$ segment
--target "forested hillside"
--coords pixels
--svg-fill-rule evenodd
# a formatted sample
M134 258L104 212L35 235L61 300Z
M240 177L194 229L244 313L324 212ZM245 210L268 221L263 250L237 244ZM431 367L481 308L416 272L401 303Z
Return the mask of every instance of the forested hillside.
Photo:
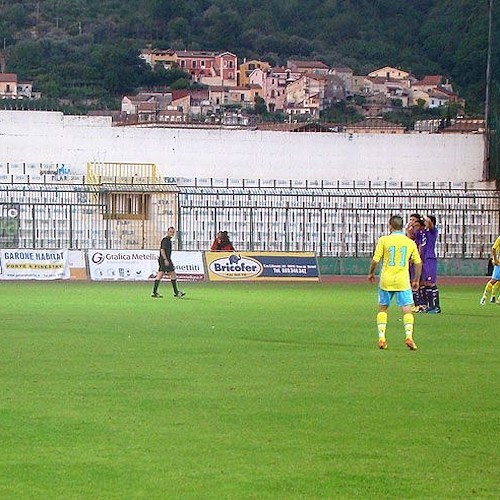
M469 110L480 110L484 99L488 17L488 0L422 0L416 1L370 0L76 0L0 1L0 39L5 71L18 73L20 79L34 80L35 88L48 97L70 99L77 102L86 99L99 99L103 105L141 85L172 83L172 75L155 75L137 59L138 50L148 44L160 48L229 50L241 58L260 58L275 64L284 64L288 58L319 59L330 65L348 65L359 75L385 65L398 66L420 77L426 74L443 74L450 77L460 95L467 99ZM493 50L493 68L499 68L500 50ZM499 21L494 19L494 43L498 46Z

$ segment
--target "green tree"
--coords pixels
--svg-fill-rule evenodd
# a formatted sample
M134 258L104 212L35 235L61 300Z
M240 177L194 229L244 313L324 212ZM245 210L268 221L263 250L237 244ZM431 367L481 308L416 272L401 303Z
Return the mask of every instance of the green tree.
M13 2L6 5L3 10L2 15L3 20L9 25L15 26L17 30L21 29L31 27L31 21L30 14L28 11L27 6L22 3L18 2Z
M318 58L331 65L348 65L358 74L366 74L375 68L387 65L402 67L419 77L429 74L440 74L451 77L460 95L466 98L468 110L480 110L484 101L488 6L488 0L420 0L416 2L395 2L391 0L261 0L189 0L131 0L125 4L117 0L48 0L32 3L24 1L0 1L0 41L6 44L7 71L18 73L20 77L42 82L46 90L51 88L63 97L86 94L93 89L95 98L120 98L120 92L145 83L148 79L141 64L133 61L124 46L136 51L149 43L156 47L165 47L212 50L228 50L243 58L267 59L274 65L281 65L291 58ZM494 15L494 35L493 66L498 74L500 55L498 48L500 16ZM74 87L86 88L84 92L75 92ZM165 75L155 75L162 83Z
M234 51L239 44L239 37L243 27L243 23L241 17L237 12L226 7L222 9L216 6L212 6L205 12L204 17L206 24L206 38L208 46L216 50L227 50Z
M171 88L175 90L186 89L190 87L190 83L188 78L179 78L170 85Z
M262 97L256 95L255 99L254 110L257 115L259 115L264 116L268 114L268 110L265 101Z
M91 64L96 73L102 80L102 87L108 92L112 94L128 93L134 90L144 72L148 71L144 63L139 61L137 49L125 43L96 46L91 55Z
M179 41L184 47L189 47L190 43L191 35L191 26L188 20L183 17L176 17L169 21L168 26L168 31L172 39Z
M33 40L23 40L8 48L8 65L10 71L18 74L22 78L27 78L31 77L43 68L44 64L44 55L40 42Z
M322 111L319 118L323 121L334 123L349 123L361 120L364 117L357 110L355 107L347 105L345 101L342 101L337 103Z

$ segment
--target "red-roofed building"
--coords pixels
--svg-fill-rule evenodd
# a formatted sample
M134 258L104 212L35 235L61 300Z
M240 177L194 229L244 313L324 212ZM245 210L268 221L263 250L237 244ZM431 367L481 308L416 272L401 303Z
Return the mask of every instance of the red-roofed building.
M251 84L253 85L249 85L234 87L229 89L229 103L239 105L243 108L254 108L256 96L263 97L263 89L259 85L255 85Z
M17 78L17 74L9 73L0 73L0 98L5 99L17 99L17 85L18 81Z
M396 68L387 66L382 68L381 68L371 72L367 75L370 77L376 77L385 79L400 80L410 80L410 73L403 70L399 68Z
M397 134L401 134L405 133L405 128L403 125L390 122L378 117L368 117L365 119L355 123L345 125L344 130L347 133L364 133Z
M237 79L238 69L237 56L228 51L219 53L204 51L179 51L176 53L179 67L191 75L192 80L207 85L217 85L233 87L237 85Z
M212 75L215 61L216 53L208 51L189 51L186 50L182 51L177 51L176 54L178 67L191 75L192 80L200 82L204 77Z
M329 68L326 64L321 61L313 60L287 60L287 68L294 72L300 73L327 74L329 70Z
M345 96L350 96L353 92L353 70L348 67L337 66L330 68L328 74L337 77L342 83L343 92Z
M250 85L259 85L262 89L261 97L263 97L270 112L283 112L285 108L286 90L287 85L298 79L301 76L300 73L294 72L290 69L282 67L274 67L266 71L259 68L255 69L249 76Z
M207 111L211 109L209 98L209 93L208 89L199 90L184 89L172 91L172 97L171 104L164 110L159 110L159 121L178 122L185 122L194 116L200 115L198 116L204 115Z
M141 58L153 68L158 64L162 65L165 69L170 70L178 66L178 58L176 52L172 49L156 49L146 48L141 50L140 58Z
M411 86L414 88L428 92L438 89L444 89L449 92L453 93L453 88L451 83L444 76L440 75L426 75L420 80L414 81Z
M439 91L444 94L447 95L450 103L456 103L460 105L461 107L465 107L465 99L462 98L453 92L448 90L447 88L441 87L440 86Z
M245 61L239 66L239 85L246 85L251 82L249 82L249 77L252 72L256 69L260 69L264 72L268 71L272 67L268 62L255 60Z
M158 64L162 65L167 69L179 68L190 75L191 80L208 85L213 85L236 86L238 78L238 64L236 55L228 51L222 52L187 50L176 51L172 49L165 50L146 48L141 51L140 57L143 59L153 68Z
M327 81L326 76L309 74L303 74L300 78L288 84L286 88L286 112L291 115L296 114L308 114L312 117L319 118L319 112L323 109L325 90Z
M146 114L150 113L154 106L155 110L166 109L171 104L172 98L172 94L168 92L167 93L149 92L141 92L134 96L125 96L122 98L121 109L122 112L128 115L140 115L142 110Z
M413 81L411 85L412 87L425 92L429 92L436 89L445 89L449 92L453 92L453 86L449 80L442 75L426 75L420 80Z
M452 85L449 80L441 75L426 75L422 80L416 81L411 84L411 103L415 105L421 100L425 101L426 107L433 108L447 105L450 103L456 103L461 106L465 106L465 100L454 93Z
M484 119L457 119L452 121L452 123L448 126L442 128L441 133L483 133L485 129L485 123Z
M426 75L421 81L417 82L423 85L429 85L433 87L438 87L436 86L442 85L441 84L443 80L443 76L441 75Z

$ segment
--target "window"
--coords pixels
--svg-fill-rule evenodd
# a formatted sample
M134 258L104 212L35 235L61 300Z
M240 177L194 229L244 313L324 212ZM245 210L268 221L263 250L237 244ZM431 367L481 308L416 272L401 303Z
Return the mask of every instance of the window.
M205 66L205 61L203 60L201 62L200 60L200 65L203 69Z
M149 215L150 195L143 193L103 193L103 200L108 210L105 214L105 218L112 219L126 219L147 220Z
M196 62L194 59L192 62L192 68L196 68Z

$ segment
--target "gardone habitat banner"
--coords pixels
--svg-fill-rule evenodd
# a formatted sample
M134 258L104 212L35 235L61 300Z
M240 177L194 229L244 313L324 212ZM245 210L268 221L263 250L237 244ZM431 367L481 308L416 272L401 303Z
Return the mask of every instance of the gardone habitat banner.
M264 280L272 280L319 281L319 269L315 252L205 252L205 256L209 280L213 281Z
M100 281L142 281L154 279L158 268L159 250L88 250L88 257L89 272L91 280ZM199 281L204 280L205 274L202 252L172 251L172 258L176 271L178 281Z
M70 279L70 272L68 254L68 250L42 250L20 249L2 249L0 252L0 279L7 280L49 280Z

